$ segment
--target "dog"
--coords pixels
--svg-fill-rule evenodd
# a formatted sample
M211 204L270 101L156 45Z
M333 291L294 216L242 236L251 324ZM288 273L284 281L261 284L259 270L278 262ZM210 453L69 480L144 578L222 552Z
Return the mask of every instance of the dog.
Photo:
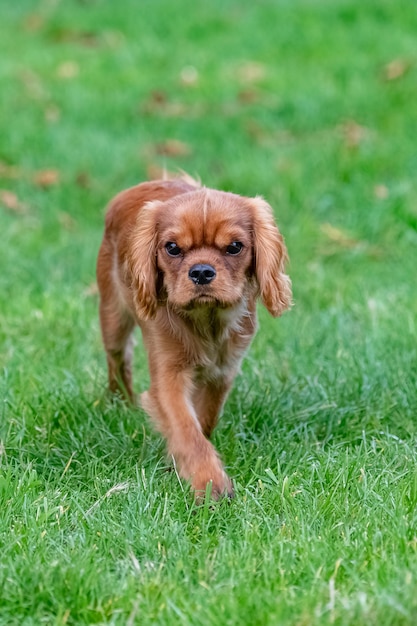
M256 300L260 300L272 316L280 316L291 304L291 282L285 271L287 252L283 238L275 223L270 205L260 197L251 198L207 188L186 176L175 179L144 182L121 192L110 202L105 221L105 231L97 261L97 279L100 297L100 325L107 358L109 387L112 392L120 392L133 401L132 373L133 331L136 324L140 326L147 355L150 375L150 389L141 394L141 405L164 438L181 477L189 481L198 499L210 488L213 499L233 494L232 484L213 445L209 440L244 355L257 329Z

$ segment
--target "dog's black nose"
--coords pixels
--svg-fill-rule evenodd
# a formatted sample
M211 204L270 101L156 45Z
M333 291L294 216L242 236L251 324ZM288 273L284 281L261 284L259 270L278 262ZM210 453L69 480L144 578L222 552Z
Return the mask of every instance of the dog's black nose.
M203 264L195 264L189 271L189 278L197 285L206 285L210 283L216 276L216 270L211 265Z

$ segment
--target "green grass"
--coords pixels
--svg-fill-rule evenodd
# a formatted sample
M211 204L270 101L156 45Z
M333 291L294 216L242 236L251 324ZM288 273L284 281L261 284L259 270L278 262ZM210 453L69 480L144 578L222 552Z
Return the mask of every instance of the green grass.
M417 253L417 91L416 12L411 2L387 0L282 0L203 2L157 0L21 1L2 3L0 49L0 416L0 624L229 625L415 625L417 618ZM277 321L260 309L261 328L237 380L214 439L235 482L236 499L198 507L164 455L164 446L141 412L104 398L106 374L94 292L95 260L101 236L105 203L118 191L141 180L160 167L197 174L207 185L250 195L263 194L273 206L290 251L295 308ZM135 377L137 390L146 389L148 377L140 340L137 347ZM54 170L49 185L39 184L39 172Z

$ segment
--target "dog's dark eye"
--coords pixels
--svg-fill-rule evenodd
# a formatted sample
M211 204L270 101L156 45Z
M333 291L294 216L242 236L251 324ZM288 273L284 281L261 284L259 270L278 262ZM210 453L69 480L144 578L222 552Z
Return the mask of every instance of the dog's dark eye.
M174 242L168 242L165 246L167 253L171 256L175 257L180 255L181 254L181 250L178 245Z
M226 249L227 254L234 255L236 255L240 253L243 248L243 244L241 242L235 241L237 242L232 242Z

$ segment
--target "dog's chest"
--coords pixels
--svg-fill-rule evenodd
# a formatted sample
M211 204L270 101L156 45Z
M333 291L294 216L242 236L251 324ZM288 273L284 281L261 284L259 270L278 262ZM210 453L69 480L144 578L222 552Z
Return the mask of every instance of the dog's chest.
M194 366L194 378L195 382L202 381L219 381L230 378L230 377L236 370L238 368L243 355L243 351L240 355L236 353L232 354L217 353L205 354L204 358L200 358L200 362Z
M252 319L244 315L246 308L242 305L233 311L221 310L201 311L199 317L194 317L192 330L189 336L188 346L193 346L191 363L193 368L195 382L202 381L211 382L229 380L234 377L238 369L255 330L255 326Z
M201 346L197 358L194 364L194 377L195 381L220 381L234 377L240 365L247 346L250 342L250 337L246 337L247 341L242 341L243 337L232 334L222 340L206 342Z

